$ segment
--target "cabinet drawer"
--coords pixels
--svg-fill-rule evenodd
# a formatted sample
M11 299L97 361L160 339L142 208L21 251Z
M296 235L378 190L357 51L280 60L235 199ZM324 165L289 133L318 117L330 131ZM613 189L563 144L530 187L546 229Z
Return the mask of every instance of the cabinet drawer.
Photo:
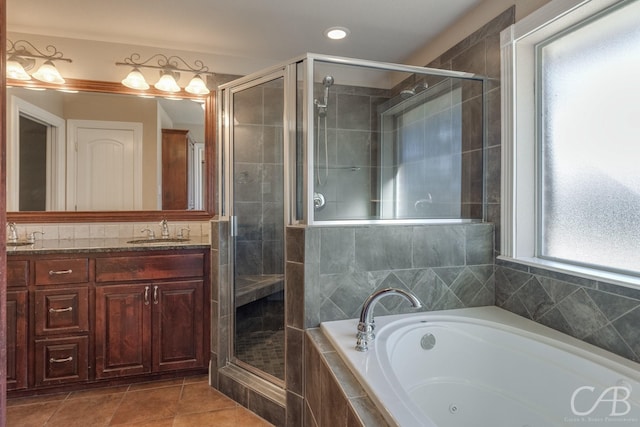
M28 261L24 260L7 260L7 287L15 287L19 286L23 287L27 286L28 282Z
M79 259L61 259L41 260L35 261L35 285L47 285L64 284L83 283L88 281L88 258L81 258Z
M88 286L72 288L40 290L35 290L35 329L36 335L85 332L89 330L88 311Z
M35 386L42 386L84 381L88 379L88 337L84 336L79 337L63 338L48 340L36 340L35 345Z
M204 273L204 254L198 253L196 254L172 255L157 255L137 257L136 256L100 258L96 259L96 282L169 279L187 277L202 277Z

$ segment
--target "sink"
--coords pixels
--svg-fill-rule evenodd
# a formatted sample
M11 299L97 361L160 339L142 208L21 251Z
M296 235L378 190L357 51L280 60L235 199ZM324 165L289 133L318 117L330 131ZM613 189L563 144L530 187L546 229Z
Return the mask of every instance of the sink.
M6 245L8 247L13 247L24 246L33 245L34 243L35 242L23 241L18 241L14 242L7 242Z
M136 239L127 241L127 243L132 244L145 244L166 243L175 243L186 242L190 240L189 238L142 238L140 239Z

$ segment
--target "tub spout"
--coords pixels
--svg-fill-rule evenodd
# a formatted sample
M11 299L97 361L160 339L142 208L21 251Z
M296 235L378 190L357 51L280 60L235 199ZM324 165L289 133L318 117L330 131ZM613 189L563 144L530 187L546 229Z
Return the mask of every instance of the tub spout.
M375 339L374 330L375 326L373 314L373 309L379 300L389 295L397 295L402 297L411 303L414 308L419 308L423 306L416 296L409 292L398 288L386 288L371 294L364 302L359 321L357 335L356 350L363 352L368 350L368 343Z

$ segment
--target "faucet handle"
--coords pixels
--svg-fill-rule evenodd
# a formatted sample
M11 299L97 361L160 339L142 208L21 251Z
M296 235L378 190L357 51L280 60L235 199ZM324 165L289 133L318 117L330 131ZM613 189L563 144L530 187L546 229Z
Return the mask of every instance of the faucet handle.
M179 238L189 238L190 230L190 228L188 227L183 227L179 229L179 232L177 236ZM186 237L184 232L186 229Z
M39 234L44 235L45 233L41 231L35 231L31 232L28 238L28 242L33 243L37 242L36 241L36 234Z
M17 242L18 240L18 235L17 226L15 222L9 222L11 223L7 223L7 227L9 227L9 235L7 239L10 242Z
M146 232L147 234L147 238L150 239L155 239L155 232L152 230L148 228L145 228L141 230L142 233Z

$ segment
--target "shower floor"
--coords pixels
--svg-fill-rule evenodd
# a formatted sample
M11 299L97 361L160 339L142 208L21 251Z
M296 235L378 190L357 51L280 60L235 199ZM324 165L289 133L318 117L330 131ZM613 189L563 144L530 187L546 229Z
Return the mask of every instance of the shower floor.
M259 331L244 333L237 337L236 342L236 357L240 360L249 364L263 371L280 379L284 380L284 330L276 331Z

